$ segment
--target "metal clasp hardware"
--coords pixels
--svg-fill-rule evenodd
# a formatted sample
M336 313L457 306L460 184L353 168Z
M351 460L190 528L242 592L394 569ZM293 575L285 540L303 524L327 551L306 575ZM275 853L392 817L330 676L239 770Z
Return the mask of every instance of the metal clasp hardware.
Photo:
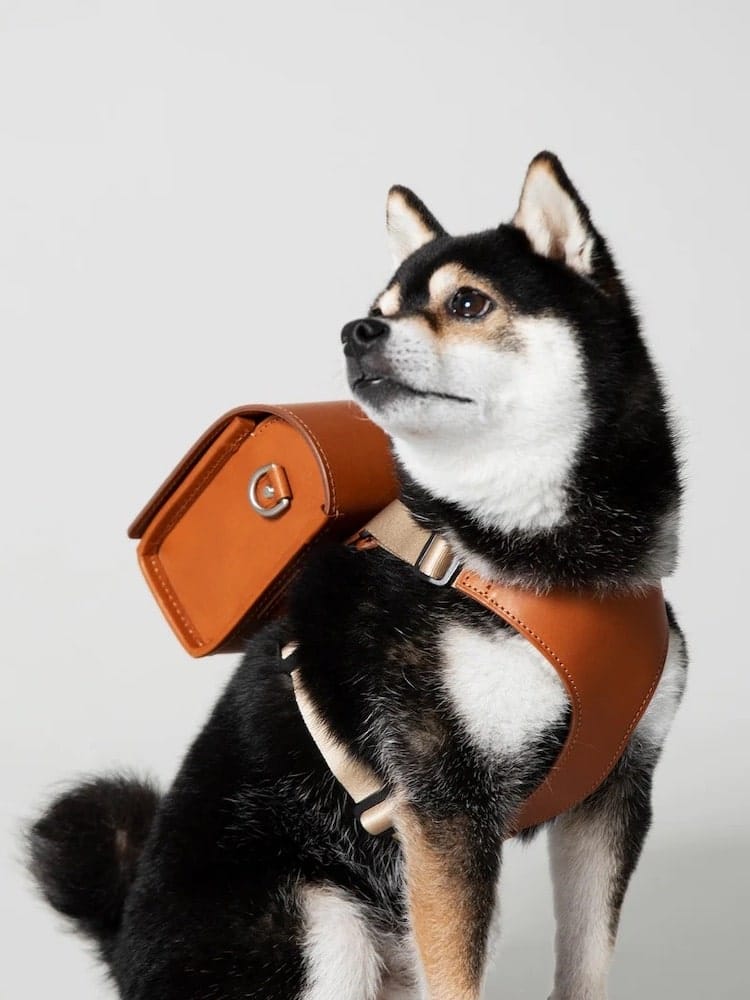
M439 533L433 532L416 561L415 567L426 576L429 582L437 586L445 586L451 583L461 567L461 562L453 553L449 544Z
M273 518L278 516L289 507L291 500L287 497L281 497L276 504L270 507L263 506L260 502L257 495L257 489L261 479L274 469L276 465L272 463L260 467L252 476L248 485L248 494L251 506L256 513L265 518ZM266 499L270 499L275 493L274 487L269 484L263 490Z

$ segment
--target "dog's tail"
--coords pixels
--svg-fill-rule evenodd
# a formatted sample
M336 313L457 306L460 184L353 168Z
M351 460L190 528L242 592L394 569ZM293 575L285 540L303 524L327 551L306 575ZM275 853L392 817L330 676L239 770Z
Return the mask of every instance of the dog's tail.
M77 929L96 940L103 949L113 940L119 927L127 894L134 879L139 859L159 803L159 794L151 784L124 776L117 775L88 780L59 797L33 825L28 832L29 868L47 901L58 911L74 921Z

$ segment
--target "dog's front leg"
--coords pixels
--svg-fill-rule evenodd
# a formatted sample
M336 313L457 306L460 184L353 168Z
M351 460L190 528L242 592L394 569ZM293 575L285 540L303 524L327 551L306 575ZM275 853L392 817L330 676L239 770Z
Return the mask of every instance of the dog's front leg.
M550 827L549 840L557 922L555 987L550 1000L606 1000L608 974L622 901L631 875L637 863L651 820L650 790L655 756L631 747L607 781L592 797L577 808L559 817Z
M441 816L421 805L407 802L398 809L396 827L405 860L406 894L411 926L421 966L425 995L431 1000L477 1000L481 993L500 866L501 841L494 818L467 814Z

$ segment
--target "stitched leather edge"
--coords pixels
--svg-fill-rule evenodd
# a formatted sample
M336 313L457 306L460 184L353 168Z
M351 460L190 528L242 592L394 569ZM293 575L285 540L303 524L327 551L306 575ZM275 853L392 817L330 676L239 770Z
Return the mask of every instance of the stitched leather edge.
M331 494L332 508L332 515L337 517L339 513L336 494L334 477L325 451L318 438L307 423L294 411L285 407L278 408L287 414L303 427L314 443L325 467Z
M252 433L252 428L243 428L238 434L224 449L219 452L197 479L187 496L183 498L178 508L172 512L168 520L155 531L153 539L149 540L151 544L158 546L162 544L166 536L198 498L202 492L205 485L209 480L213 479L220 469ZM257 428L258 433L263 425Z
M323 537L328 527L325 522L318 533L298 551L293 560L273 581L257 606L248 610L227 636L214 645L203 637L187 613L174 588L159 557L158 550L171 530L185 514L202 493L207 483L217 475L220 470L250 436L257 438L271 427L280 425L295 426L280 416L273 414L255 424L242 429L212 460L197 479L190 491L164 523L159 526L148 540L149 547L153 545L157 550L146 557L153 574L151 578L172 608L195 648L203 649L207 646L217 650L234 637L238 637L244 621L260 624L300 570L301 563L312 545ZM331 468L320 443L308 425L292 411L283 410L301 424L312 439L324 463L331 485L331 493L335 517L338 512Z
M490 604L504 618L531 637L535 639L544 650L548 658L552 658L566 677L572 697L574 710L574 724L563 748L539 787L548 781L552 772L556 770L576 745L581 726L582 708L579 693L574 680L565 664L553 649L526 623L490 596L489 591L479 589L469 582L465 581L462 585L456 588L461 592L471 591L481 603L486 606Z
M153 575L150 579L159 586L164 596L173 608L174 612L198 649L206 644L192 622L187 616L184 608L177 598L174 590L164 572L162 564L157 555L147 557Z
M549 782L554 771L558 770L577 743L582 717L580 698L574 681L562 660L549 645L529 626L504 606L491 597L489 591L478 588L465 580L458 590L465 593L471 591L474 597L485 606L491 605L504 618L536 640L543 649L548 658L552 658L564 673L568 681L574 700L574 725L575 731L571 730L563 748L544 778L527 799L526 803L542 787ZM621 741L598 777L580 797L571 809L581 804L603 784L622 755L637 725L649 704L663 674L669 643L670 633L667 627L661 658L661 665L650 686L633 715Z
M159 549L168 534L202 493L206 483L212 479L253 432L259 433L265 421L261 425L245 427L222 449L217 454L196 480L191 489L165 522L158 527L147 541L149 547L153 545L156 551L149 553L146 557L153 574L150 578L154 582L174 611L196 648L203 648L207 643L187 613L174 588L159 555Z
M663 673L669 646L670 634L668 627L661 660L661 666L650 687L636 711L627 730L616 751L613 755L599 778L588 790L578 804L587 798L601 785L611 772L623 753L638 723L642 717L650 702Z

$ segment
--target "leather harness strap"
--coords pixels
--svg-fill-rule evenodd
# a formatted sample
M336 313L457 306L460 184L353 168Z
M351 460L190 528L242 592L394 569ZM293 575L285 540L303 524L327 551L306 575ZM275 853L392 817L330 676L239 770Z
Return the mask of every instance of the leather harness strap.
M669 634L665 603L660 587L653 587L639 594L596 594L557 590L543 595L486 581L470 571L462 571L453 585L503 618L537 648L557 672L567 692L572 709L568 737L551 771L525 802L516 820L515 832L544 822L584 800L602 784L621 756L632 733L649 704L661 676L667 652Z
M366 525L353 544L366 548L376 544L421 571L434 585L449 585L491 610L532 643L556 670L570 699L571 719L567 739L553 767L538 788L527 799L516 818L512 833L543 823L579 803L600 786L620 758L660 679L666 655L669 634L664 599L659 586L638 593L600 594L558 590L543 594L487 580L461 566L445 538L418 525L401 501L394 501ZM379 833L390 827L393 803L382 787L382 782L369 767L354 759L332 736L306 696L297 671L292 673L300 711L329 768L354 800L361 805L359 820L368 832Z

